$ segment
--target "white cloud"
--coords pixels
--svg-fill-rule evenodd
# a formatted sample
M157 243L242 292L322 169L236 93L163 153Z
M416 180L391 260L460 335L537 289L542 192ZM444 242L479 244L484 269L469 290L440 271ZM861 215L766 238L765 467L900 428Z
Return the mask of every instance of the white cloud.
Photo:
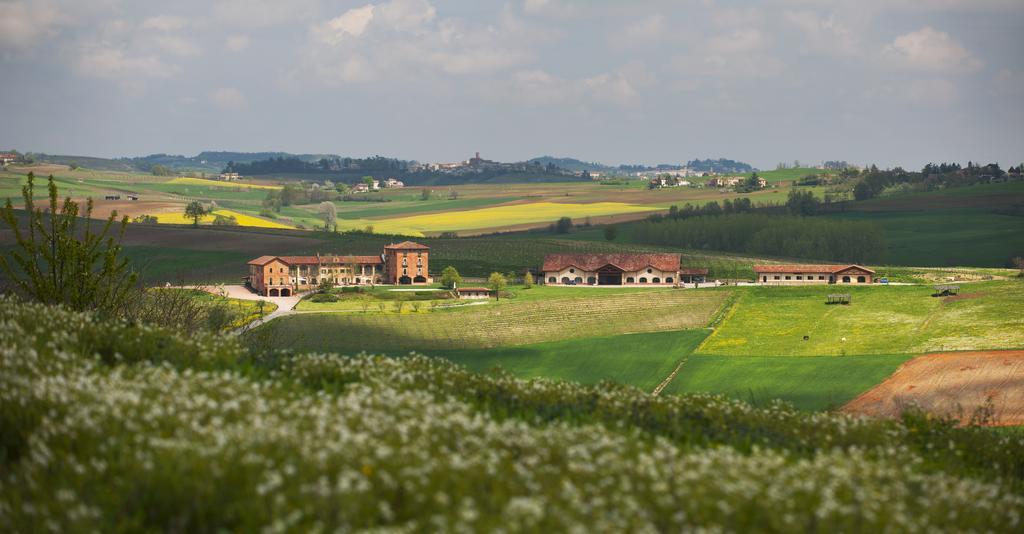
M194 56L200 54L202 50L194 41L179 36L167 35L161 35L153 38L156 45L161 49L172 55L182 57Z
M531 36L516 19L507 13L495 24L475 24L452 18L439 18L434 7L426 0L392 0L350 9L325 23L312 26L310 32L312 44L308 50L305 70L311 71L326 82L338 84L450 74L472 74L496 71L517 65L525 61L524 43L532 42Z
M219 109L230 111L240 111L248 108L248 100L244 93L238 89L233 87L221 87L213 91L210 96L212 103Z
M141 77L146 78L168 78L177 73L178 68L167 64L154 55L130 56L122 49L106 46L101 46L84 50L77 60L76 71L85 76L122 81Z
M642 88L653 82L650 74L640 65L633 63L616 72L602 73L590 77L575 79L569 79L553 75L541 69L520 70L513 74L510 86L504 88L503 98L516 100L534 106L571 106L576 107L603 106L609 104L627 108L639 104Z
M643 18L625 26L620 32L614 32L610 34L608 38L611 45L615 47L628 47L638 45L649 44L658 42L665 34L668 27L667 18L661 14L654 14Z
M248 36L239 34L226 37L224 45L226 49L232 52L240 52L248 48L250 44L250 40Z
M347 38L357 37L363 34L373 18L375 5L369 4L361 7L350 9L341 15L313 28L313 32L317 39L326 44L335 45Z
M54 34L61 24L68 22L58 9L53 6L36 2L15 1L0 3L0 49L26 49L36 44L39 39Z
M813 51L843 56L856 55L860 53L860 47L854 32L844 25L838 22L834 14L827 18L821 17L811 11L789 11L784 14L784 18L793 26L800 30L806 42Z
M161 15L144 19L141 25L143 29L155 30L168 32L183 29L188 23L187 19L177 16Z
M524 0L523 5L523 12L529 15L544 16L554 18L567 19L579 16L580 10L578 6L567 0ZM595 7L588 4L587 7Z
M971 53L948 34L929 27L925 27L919 30L898 36L894 41L883 49L883 55L899 65L922 70L939 71L947 71L951 70L966 71L975 70L981 66L981 61L975 58Z

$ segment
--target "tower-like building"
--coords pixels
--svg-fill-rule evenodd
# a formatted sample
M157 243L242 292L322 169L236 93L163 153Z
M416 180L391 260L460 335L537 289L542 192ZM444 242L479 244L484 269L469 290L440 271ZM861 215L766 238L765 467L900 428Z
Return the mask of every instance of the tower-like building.
M426 284L433 283L428 271L429 250L428 246L409 241L386 245L384 249L386 283L398 285L419 284Z

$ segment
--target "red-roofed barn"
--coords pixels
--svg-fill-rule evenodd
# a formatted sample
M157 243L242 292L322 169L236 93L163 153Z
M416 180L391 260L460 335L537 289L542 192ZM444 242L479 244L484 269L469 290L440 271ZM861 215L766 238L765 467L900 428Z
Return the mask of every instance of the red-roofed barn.
M858 265L789 264L791 265L755 265L756 282L760 284L773 285L840 284L872 284L875 271Z
M673 253L620 253L618 254L550 254L545 256L542 268L545 283L549 285L653 285L670 286L680 281L680 255ZM699 269L687 270L689 277L703 277L707 271Z

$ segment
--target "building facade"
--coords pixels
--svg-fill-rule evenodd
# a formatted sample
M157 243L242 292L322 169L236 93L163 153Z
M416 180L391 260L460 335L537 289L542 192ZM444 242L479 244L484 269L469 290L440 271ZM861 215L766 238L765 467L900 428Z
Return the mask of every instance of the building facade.
M604 285L671 286L680 282L680 255L671 253L625 253L623 254L550 254L545 256L542 268L544 283L548 285Z
M755 265L756 283L764 285L797 285L820 284L871 284L874 280L875 271L858 265L832 265L800 264L798 265Z
M263 296L290 296L316 288L325 282L340 286L347 285L408 284L412 285L433 283L428 273L429 246L408 242L388 245L383 254L376 256L332 255L296 256L263 256L248 262L249 272L245 283L252 289Z

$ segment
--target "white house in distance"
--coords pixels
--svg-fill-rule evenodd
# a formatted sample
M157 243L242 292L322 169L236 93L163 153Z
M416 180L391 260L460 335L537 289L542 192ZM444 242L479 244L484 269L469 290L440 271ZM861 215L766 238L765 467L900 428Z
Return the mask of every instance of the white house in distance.
M763 285L797 285L820 284L869 284L873 283L875 271L858 265L834 265L798 264L796 265L755 265L756 283Z
M219 176L221 180L226 181L236 181L241 179L239 173L233 172L222 172Z
M394 178L388 178L383 183L384 187L389 188L402 188L406 185L401 181Z
M490 289L485 287L463 287L455 289L459 299L488 299L491 293Z
M542 268L545 284L550 285L630 285L671 286L680 281L680 254L670 253L632 253L610 254L550 254L545 256Z

